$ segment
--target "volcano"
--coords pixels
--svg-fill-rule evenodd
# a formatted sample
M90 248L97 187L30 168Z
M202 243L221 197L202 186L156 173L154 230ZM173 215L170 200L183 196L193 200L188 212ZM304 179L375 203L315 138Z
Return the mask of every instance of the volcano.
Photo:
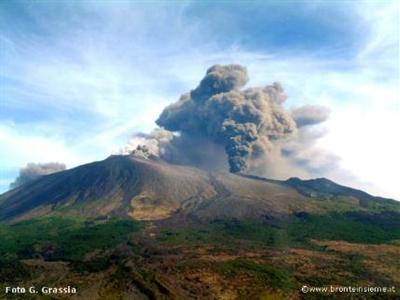
M38 178L0 195L0 285L50 287L57 291L76 290L74 295L52 295L52 299L63 299L70 296L74 299L303 299L302 287L326 285L345 286L351 283L357 286L398 286L400 282L399 272L400 206L398 201L372 196L362 191L339 185L325 178L306 180L291 178L285 181L273 180L246 174L209 171L131 155L114 155L106 159ZM4 288L0 293L0 299L12 299ZM42 291L31 299L42 299L49 296ZM375 299L388 299L385 294L374 293ZM400 295L394 288L389 295L397 299Z
M10 191L0 196L0 221L12 222L36 217L53 215L76 216L96 218L129 217L138 220L161 220L183 218L200 221L211 221L219 219L260 220L277 218L302 212L309 213L323 212L324 208L312 199L329 196L345 198L356 206L363 207L370 205L392 205L394 200L375 197L361 191L341 186L324 178L303 181L297 178L292 178L286 181L270 180L260 177L224 172L209 172L196 168L170 164L158 159L148 159L125 155L114 155L104 160L87 164L68 170L44 176Z

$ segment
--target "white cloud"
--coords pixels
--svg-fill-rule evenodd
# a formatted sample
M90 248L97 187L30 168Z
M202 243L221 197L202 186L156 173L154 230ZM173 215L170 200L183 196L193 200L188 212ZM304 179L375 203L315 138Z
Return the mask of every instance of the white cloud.
M2 87L2 106L13 110L44 111L52 117L41 118L40 122L28 118L22 122L15 121L12 115L4 118L0 125L0 136L5 143L0 150L2 168L17 170L28 162L63 161L70 167L85 162L100 159L122 146L130 134L136 131L150 131L154 126L154 121L165 105L176 100L181 93L193 88L209 66L215 63L240 63L248 66L251 81L249 85L267 84L276 81L282 82L289 95L287 106L292 107L307 103L328 105L332 110L331 119L326 125L329 132L319 145L341 157L341 166L354 176L344 176L342 172L328 174L341 183L361 188L373 193L400 198L400 192L392 166L398 164L399 145L396 138L399 127L398 118L399 112L398 1L354 4L355 22L362 24L360 33L365 39L352 57L324 57L314 53L297 53L295 49L283 52L247 51L238 43L222 50L202 29L200 21L185 23L182 17L186 2L175 13L163 6L157 10L121 10L116 6L91 8L94 22L91 26L80 18L74 19L76 27L70 27L56 18L42 19L39 12L31 12L32 16L47 29L52 42L49 46L42 38L21 34L18 39L1 35L5 64L0 75L15 83ZM165 28L165 32L154 32L159 28Z
M69 165L74 165L85 162L79 158L66 148L63 142L57 139L34 135L30 134L28 130L24 133L16 129L14 124L0 124L0 139L6 141L0 149L0 156L8 159L2 159L2 170L11 169L9 168L17 169L29 162L47 162L51 161L58 162L64 162Z

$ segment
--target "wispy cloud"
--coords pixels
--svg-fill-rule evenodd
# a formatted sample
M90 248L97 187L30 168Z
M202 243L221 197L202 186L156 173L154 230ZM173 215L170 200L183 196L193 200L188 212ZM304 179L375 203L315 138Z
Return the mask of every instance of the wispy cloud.
M395 175L391 166L398 162L399 149L395 137L399 127L399 61L398 2L348 2L335 5L312 1L296 4L266 4L259 2L208 5L197 2L155 3L117 2L43 2L33 3L10 1L1 7L0 58L1 91L0 134L5 142L1 149L2 181L17 173L19 168L29 162L64 161L69 167L102 158L123 145L133 131L149 131L155 126L154 121L165 105L176 100L181 93L193 87L204 74L206 68L215 63L239 63L247 66L252 79L249 85L263 85L279 80L290 95L286 105L293 107L307 103L327 105L332 111L330 120L326 125L328 133L318 146L340 157L341 168L349 171L353 176L344 176L342 172L326 173L341 183L357 186L374 193L400 198L400 191L394 181Z

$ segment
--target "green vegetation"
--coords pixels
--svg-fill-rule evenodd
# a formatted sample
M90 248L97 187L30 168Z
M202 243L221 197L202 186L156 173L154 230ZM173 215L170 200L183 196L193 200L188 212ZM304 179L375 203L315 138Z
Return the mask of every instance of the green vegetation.
M363 250L363 245L353 244L351 251L317 245L311 240L344 240L352 243L367 244L392 243L400 239L400 230L398 214L394 212L373 213L354 211L350 212L335 212L323 215L302 213L289 217L283 217L271 224L232 220L216 221L208 224L166 228L150 227L146 229L159 230L154 240L148 230L131 238L129 236L143 228L142 223L131 220L92 220L76 218L41 218L10 225L0 223L0 284L28 282L34 281L42 266L35 263L47 264L46 274L51 274L53 266L61 266L58 276L70 275L78 285L99 273L104 277L98 292L102 298L108 299L109 294L121 299L127 286L134 286L141 293L151 298L168 295L172 298L176 289L163 276L174 278L174 282L182 283L182 288L185 292L195 294L204 293L204 298L214 292L208 286L218 285L227 290L233 289L240 299L248 299L249 292L260 293L267 290L289 295L297 292L299 285L306 284L316 286L347 283L356 285L367 280L384 286L388 279L381 279L381 273L374 273L371 263L381 260ZM395 261L395 255L390 245L381 245L378 251L388 255L387 262ZM396 267L395 263L388 268L387 274L392 274ZM63 261L68 263L47 263L42 260ZM210 274L214 274L217 281L209 283ZM40 258L40 260L24 261L25 258ZM94 284L89 279L85 284ZM304 250L306 248L321 252Z
M323 211L331 213L335 212L336 213L354 212L354 211L371 213L372 214L377 214L390 211L400 213L400 203L393 200L385 199L370 201L365 205L360 205L360 200L356 198L347 196L337 196L327 193L323 194L320 194L316 197L311 197L308 199L309 203L314 205L322 209Z
M42 218L25 221L12 225L0 224L0 282L16 282L30 278L31 274L24 264L21 263L21 259L34 258L42 258L46 260L60 260L70 262L73 270L80 273L91 272L98 272L107 269L111 264L108 256L100 255L96 255L89 260L84 259L86 255L94 251L100 251L110 249L122 243L127 243L129 233L138 231L140 227L139 223L131 220L109 220L105 222L75 218L60 218L52 217L50 218Z
M0 248L0 257L4 259L19 258L31 258L37 256L41 256L48 260L64 260L68 261L81 260L85 254L95 250L102 250L110 248L126 241L128 234L139 230L139 224L131 220L110 220L106 222L89 221L77 218L42 218L25 221L12 225L0 224L0 235L1 239Z
M174 244L210 244L226 246L239 246L243 244L248 246L287 247L294 247L319 248L311 242L312 239L323 240L342 240L355 243L377 244L384 243L400 239L400 227L393 226L389 231L380 220L374 224L370 220L356 219L344 214L336 213L324 215L308 215L293 217L278 225L274 226L267 224L233 221L223 221L204 226L179 229L166 229L160 232L156 239L161 243Z
M207 261L195 259L188 260L178 263L177 267L182 273L189 269L192 270L211 270L229 280L237 279L238 275L243 276L244 274L259 281L264 285L269 287L283 289L290 289L294 288L293 278L293 274L291 269L276 264L264 262L256 262L248 259L238 258L237 259L221 261Z
M400 213L400 202L392 201L374 201L376 202L372 202L368 203L368 209L367 207L368 212L373 213L380 213L386 211L391 211L395 212Z
M331 196L327 195L323 197L321 196L317 198L310 198L309 201L310 203L315 205L321 208L322 210L332 212L336 212L340 213L350 211L359 211L363 209L359 204L357 199L348 197L335 196Z
M285 231L268 225L257 223L230 221L220 221L222 222L213 223L209 225L205 225L180 229L167 229L163 230L158 234L157 239L160 243L177 244L201 245L206 244L227 245L225 246L243 244L257 246L261 246L266 245L280 247L288 244L287 236Z
M374 224L369 221L357 220L344 214L334 213L327 215L307 215L302 218L295 218L287 227L288 234L293 240L302 241L313 239L328 240L342 240L355 243L376 244L385 243L394 240L400 239L400 227L394 227L387 231L384 224L378 223Z
M285 289L289 289L293 288L293 284L291 279L292 275L291 271L289 269L285 268L275 265L263 263L257 263L253 261L244 259L236 259L236 260L217 262L212 264L212 269L218 273L226 277L234 277L239 274L248 273L254 276L268 285L268 286L278 288Z

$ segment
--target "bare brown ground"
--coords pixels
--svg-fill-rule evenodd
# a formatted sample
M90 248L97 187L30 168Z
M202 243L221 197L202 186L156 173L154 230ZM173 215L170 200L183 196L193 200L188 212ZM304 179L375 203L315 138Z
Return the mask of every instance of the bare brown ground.
M79 294L72 297L53 295L53 299L133 299L137 300L148 299L218 299L225 300L244 299L320 299L318 295L310 298L305 298L299 289L303 285L364 285L381 286L385 284L400 285L399 245L362 245L339 241L313 241L325 250L316 250L295 248L281 249L217 249L210 246L187 246L175 247L148 245L144 253L135 254L124 248L125 257L108 269L94 273L80 273L73 271L67 262L46 262L39 259L23 260L34 276L25 285L42 285L65 286L69 285L78 287ZM293 286L288 289L278 289L271 286L256 274L245 270L229 275L212 268L216 264L233 262L238 259L261 265L282 266L292 271ZM354 265L351 258L355 256L360 257L359 264ZM352 299L369 299L356 296ZM347 299L336 297L332 295L332 299ZM396 299L388 297L379 299Z

